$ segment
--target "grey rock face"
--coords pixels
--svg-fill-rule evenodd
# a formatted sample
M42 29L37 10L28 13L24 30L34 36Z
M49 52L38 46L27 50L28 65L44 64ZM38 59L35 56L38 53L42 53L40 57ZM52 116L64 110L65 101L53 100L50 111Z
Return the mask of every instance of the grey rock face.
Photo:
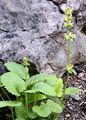
M64 69L66 65L67 61L67 43L64 39L64 30L65 32L63 25L64 19L64 15L61 11L63 10L64 2L63 4L62 0L58 0L53 2L51 0L2 0L0 2L0 58L1 58L7 61L8 60L17 61L21 59L26 56L27 57L28 57L30 61L36 64L37 70L41 72L54 73L60 76L64 73ZM85 48L86 42L86 4L85 0L82 0L78 2L75 3L79 5L78 6L77 9L74 8L75 0L71 0L74 1L71 5L73 9L74 25L73 31L76 33L77 37L75 41L71 43L71 63L74 64L81 61L86 60L86 46ZM53 3L57 2L61 4L57 6Z

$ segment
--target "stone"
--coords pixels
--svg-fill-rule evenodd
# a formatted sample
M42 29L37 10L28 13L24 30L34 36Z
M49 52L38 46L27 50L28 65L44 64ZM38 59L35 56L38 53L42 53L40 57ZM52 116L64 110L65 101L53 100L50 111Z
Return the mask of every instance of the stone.
M64 3L68 1L66 0L50 0L58 4Z
M74 94L76 95L71 95L72 98L78 101L81 99L79 95L80 94Z
M60 12L65 10L64 9L60 7L65 5L64 4L67 6L71 1L73 3L71 4L70 4L73 9L74 26L73 30L77 37L76 37L75 41L71 42L71 63L74 64L86 60L86 46L85 48L86 42L86 2L81 0L78 1L80 2L76 2L76 0L73 0L65 3L62 0L33 0L1 0L0 3L0 59L2 59L6 61L18 61L22 59L24 57L28 57L29 61L35 64L39 72L43 72L53 74L55 74L59 76L62 76L65 71L65 67L67 63L67 41L64 40L64 34L65 30L63 25L64 21L64 13ZM77 6L78 5L79 6L75 7L75 2ZM57 2L59 4L54 4Z

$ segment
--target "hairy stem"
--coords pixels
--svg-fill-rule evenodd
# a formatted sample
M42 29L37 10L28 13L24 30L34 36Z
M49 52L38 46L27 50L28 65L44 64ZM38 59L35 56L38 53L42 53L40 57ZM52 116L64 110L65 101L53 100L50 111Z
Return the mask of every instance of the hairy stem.
M15 120L14 115L13 108L10 108L9 106L9 108L11 111L12 116L12 120ZM3 88L1 88L6 96L7 96L7 97L10 101L10 98L6 92ZM0 95L1 99L4 101L3 97Z
M4 100L1 94L0 97L4 102Z
M10 101L10 98L7 93L4 89L5 88L1 88L3 92Z
M53 117L53 120L56 120L57 117L57 120L58 120L56 112Z
M28 74L28 67L26 65L26 72L27 70L26 75L25 87L27 90L27 86L26 83L28 76L27 78ZM25 93L25 97L26 107L28 111L28 103L27 99L28 101L27 93Z
M12 116L12 120L15 120L14 116L14 112L12 107L11 110Z
M67 63L69 67L70 65L70 40L68 40L68 58ZM66 87L67 88L69 77L69 72L67 72L67 76L64 87L64 91L65 91ZM64 92L64 99L63 97L64 101L64 103L66 103L66 99L65 94ZM69 30L68 31L69 33Z
M70 40L68 40L68 61L67 62L69 67L70 63Z
M25 93L25 102L27 110L28 110L28 106L27 97L27 93ZM26 85L25 84L25 86L26 86Z

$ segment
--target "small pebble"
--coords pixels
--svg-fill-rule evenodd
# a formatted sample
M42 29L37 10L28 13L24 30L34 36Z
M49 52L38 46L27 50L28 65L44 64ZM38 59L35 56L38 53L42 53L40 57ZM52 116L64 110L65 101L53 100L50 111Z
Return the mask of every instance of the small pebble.
M67 114L66 117L70 117L70 114Z
M73 107L70 106L70 108L69 106L70 110L73 110Z
M85 74L81 72L80 74L79 72L78 78L82 78L84 75Z

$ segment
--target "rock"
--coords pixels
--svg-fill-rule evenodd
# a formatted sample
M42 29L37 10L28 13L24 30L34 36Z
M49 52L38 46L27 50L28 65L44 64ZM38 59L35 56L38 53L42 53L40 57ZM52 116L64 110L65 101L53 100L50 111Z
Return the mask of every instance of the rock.
M50 0L58 4L64 3L68 1L66 0Z
M60 114L58 120L64 120L64 115Z
M79 101L81 98L80 99L79 94L74 94L76 95L71 95L72 98Z
M68 5L64 3L64 4L59 5L60 12L61 10L64 15L65 9L67 6Z
M78 78L80 78L82 80L86 80L86 73L82 72L80 74L79 72Z
M66 117L69 118L70 116L70 114L67 114Z
M73 12L77 11L77 13L79 9L81 4L82 4L83 0L79 0L77 3L77 0L66 0L67 2L67 4L65 3L60 4L60 8L63 12L64 11L66 10L64 8L68 5L72 8Z
M64 18L64 14L60 11L60 5L63 5L63 0L40 0L42 1L36 0L8 0L1 0L0 3L0 58L5 60L6 61L18 61L24 57L28 57L30 61L36 65L37 69L39 72L43 72L57 74L58 76L62 76L65 70L64 68L65 68L67 61L67 41L64 41L64 33L65 29L63 27ZM76 9L74 0L71 0L74 2L70 5L74 6L75 8L73 9L74 15L73 14L74 20L74 26L73 30L77 37L71 44L71 63L73 64L86 60L86 46L85 48L86 42L86 33L85 35L86 27L85 25L86 21L86 4L85 0L84 1L80 0L75 4L78 4L77 9ZM54 3L55 2L60 3L57 5ZM80 15L82 16L80 18L79 14Z
M78 0L78 3L77 0L71 0L73 1L69 0L68 5L72 8L73 12L76 11L78 11L80 8L80 6L83 2L83 0Z

